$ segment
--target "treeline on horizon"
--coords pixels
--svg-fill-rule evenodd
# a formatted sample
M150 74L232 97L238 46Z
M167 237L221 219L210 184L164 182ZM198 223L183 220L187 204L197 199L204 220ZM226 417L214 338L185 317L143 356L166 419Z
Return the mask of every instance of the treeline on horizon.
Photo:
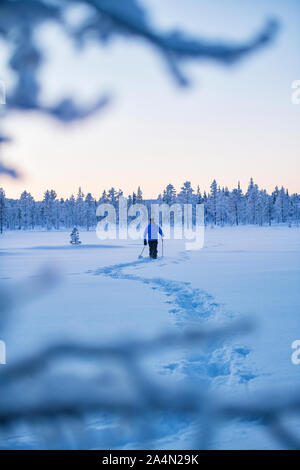
M260 189L251 177L247 191L243 193L239 183L231 192L227 187L219 187L215 179L210 186L210 191L202 193L198 185L195 191L187 180L178 193L172 184L168 184L161 194L155 199L144 199L141 188L127 197L128 206L138 203L144 204L150 208L151 203L180 204L204 204L205 224L224 226L225 225L244 225L248 224L261 225L283 224L299 226L300 218L300 194L294 194L290 195L287 189L275 187L274 191L269 195L265 189ZM124 195L122 190L116 190L112 187L109 191L104 190L101 197L97 200L90 193L84 194L80 187L76 197L72 194L68 199L58 198L55 190L47 190L42 201L35 201L29 192L23 191L19 199L6 198L4 190L0 187L0 232L7 230L32 230L36 228L49 230L54 229L58 230L62 228L80 227L89 230L97 225L96 209L99 204L104 203L114 204L117 214L119 198Z

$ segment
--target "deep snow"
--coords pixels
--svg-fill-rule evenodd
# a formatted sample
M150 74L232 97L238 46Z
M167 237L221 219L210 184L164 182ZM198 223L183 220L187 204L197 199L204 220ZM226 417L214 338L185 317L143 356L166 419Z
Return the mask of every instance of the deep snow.
M300 240L298 228L275 227L206 228L204 249L197 251L185 251L183 241L165 241L165 256L156 261L138 260L142 245L132 241L98 241L95 232L80 232L81 246L70 246L68 232L7 232L0 239L0 283L18 295L15 282L35 275L41 265L52 265L62 276L56 289L28 304L24 304L15 311L6 329L1 334L7 345L7 365L49 343L69 338L73 340L111 344L125 338L152 339L162 332L172 331L196 324L214 325L246 316L255 319L255 331L248 335L234 338L197 357L181 348L153 355L146 365L158 374L195 382L203 380L215 391L233 397L267 389L271 391L283 385L289 388L299 384L300 367L291 363L291 343L300 337ZM262 423L237 420L220 426L211 443L212 448L282 448L266 431ZM177 425L162 426L160 438L155 442L158 448L189 448L191 428L187 425L181 427ZM1 446L5 448L36 447L44 445L23 435L13 433ZM87 426L99 430L101 423L91 419ZM293 420L293 429L300 432L300 417ZM121 442L123 447L135 446L133 442Z

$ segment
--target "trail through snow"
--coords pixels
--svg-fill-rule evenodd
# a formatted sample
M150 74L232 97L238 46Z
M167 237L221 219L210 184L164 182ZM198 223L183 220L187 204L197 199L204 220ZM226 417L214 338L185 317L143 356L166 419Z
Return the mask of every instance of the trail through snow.
M215 327L221 323L235 322L235 315L229 311L210 294L199 288L192 287L192 283L169 279L159 276L152 277L153 267L157 270L167 265L189 261L189 255L185 252L181 252L174 258L161 258L156 261L146 259L106 266L93 270L88 270L87 274L106 277L117 280L122 280L134 283L141 283L151 289L157 291L162 295L161 301L167 304L171 316L175 316L175 327L182 329L189 327L211 324ZM160 363L159 374L173 375L188 383L192 383L196 386L208 386L219 393L223 390L230 393L233 386L244 389L248 387L248 383L258 376L246 363L245 359L252 350L238 337L210 342L204 347L199 345L199 349L190 351L183 351L178 360L178 353L173 361L166 363ZM165 424L161 428L160 438L154 448L181 448L188 447L192 436L196 432L195 423L180 421ZM129 443L130 448L134 447L136 443Z
M234 314L228 311L209 294L201 289L192 287L190 282L175 281L161 277L150 277L146 275L139 275L138 272L157 262L159 268L171 262L183 262L188 260L187 253L182 253L175 259L161 258L156 261L148 259L102 267L93 271L87 271L87 273L106 276L115 279L120 279L145 284L151 289L159 291L165 299L161 300L169 305L169 313L175 316L175 323L178 328L183 328L210 322L216 323L234 320ZM251 352L250 348L242 344L225 340L212 343L204 351L199 347L198 353L185 354L180 364L174 363L165 365L164 369L171 373L175 371L183 373L188 379L213 382L229 386L234 382L246 384L257 376L244 365L244 358Z
M204 248L198 252L185 252L181 241L169 241L166 245L165 257L154 261L136 259L141 249L141 244L116 240L104 243L97 241L93 232L81 232L82 245L73 249L69 244L69 234L64 232L6 232L2 238L0 275L3 288L14 289L17 282L30 281L41 265L49 263L62 272L62 282L51 292L31 303L24 303L12 315L4 338L8 346L8 365L48 344L70 339L91 344L118 344L119 340L134 341L137 337L140 342L151 340L165 331L170 332L191 327L219 327L225 323L229 325L242 317L255 317L257 326L253 334L242 336L237 334L193 349L188 347L152 352L145 365L147 372L156 374L163 381L190 383L198 385L204 382L215 392L233 399L241 395L247 402L248 396L268 389L271 393L282 384L286 387L299 385L299 368L291 362L291 343L299 338L300 276L299 264L300 258L299 229L283 227L225 227L221 229L206 229ZM271 436L267 436L262 423L241 420L224 424L212 446L221 449L278 448ZM156 448L183 448L189 445L188 431L184 442L178 423L164 422L160 428L161 439ZM36 448L40 443L31 442L25 432L11 437L11 443L5 448ZM106 436L110 424L96 417L90 417L98 421L94 427L98 442L102 442L100 428ZM78 364L78 372L83 378L88 364ZM125 439L120 445L124 448L130 445Z

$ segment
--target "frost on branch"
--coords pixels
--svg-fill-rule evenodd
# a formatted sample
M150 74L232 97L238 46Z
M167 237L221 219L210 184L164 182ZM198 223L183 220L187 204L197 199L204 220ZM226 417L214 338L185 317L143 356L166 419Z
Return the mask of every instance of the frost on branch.
M195 328L176 333L168 333L147 341L126 341L115 344L84 344L68 342L53 344L1 371L0 434L2 442L11 430L18 430L20 425L25 425L28 431L42 438L41 430L47 438L47 448L66 448L96 445L101 448L114 448L120 444L121 436L129 426L134 448L155 448L162 417L174 417L179 424L191 422L189 449L200 449L209 447L212 439L222 426L226 426L233 420L257 420L265 426L266 431L282 445L288 448L299 448L300 438L288 429L283 418L288 412L300 412L300 402L298 390L273 389L271 395L267 393L249 393L233 399L220 396L205 386L193 381L187 384L178 382L164 383L159 375L151 375L143 364L143 357L165 349L180 348L196 350L236 335L251 331L251 322L241 321L216 328ZM86 362L93 371L86 377L73 367L59 370L60 363L67 365L68 361L81 363ZM91 416L102 424L103 429L86 425L85 419ZM114 421L118 424L116 434L108 432ZM49 441L49 432L52 428L53 437ZM107 429L104 422L110 423Z

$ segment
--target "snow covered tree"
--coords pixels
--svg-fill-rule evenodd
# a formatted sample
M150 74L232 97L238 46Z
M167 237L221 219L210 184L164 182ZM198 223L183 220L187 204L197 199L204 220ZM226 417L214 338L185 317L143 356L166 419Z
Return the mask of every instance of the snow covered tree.
M84 195L81 189L81 187L79 187L76 200L75 207L75 211L76 215L75 220L76 220L75 224L82 227L83 225L84 227L84 223L85 213L84 215L85 210Z
M138 187L136 197L137 204L138 203L142 203L143 199L142 191L139 185Z
M185 182L184 182L182 188L181 186L181 190L178 195L178 200L183 204L188 204L192 203L192 198L194 191L191 185L191 182L187 181Z
M166 204L171 205L176 202L176 190L172 184L168 184L164 190L163 192L162 201Z
M203 198L202 197L199 185L197 185L196 198L196 204L201 204L203 202Z
M58 202L57 200L57 208L56 206L57 212L57 217L56 226L58 230L60 226L67 228L66 211L66 204L63 198L60 198Z
M108 198L107 195L106 190L104 190L100 198L99 199L98 203L100 204L102 203L106 203L108 202Z
M26 192L28 191L23 191L20 198L19 203L19 210L20 210L19 214L20 218L19 222L20 224L20 228L22 228L25 230L29 228L34 228L34 202L33 198L30 193Z
M258 187L254 182L252 177L250 181L246 195L246 218L248 222L248 223L253 224L257 223L257 216L258 194Z
M211 219L211 221L215 226L217 222L217 192L218 192L217 188L217 184L215 179L214 179L210 187L209 202L209 207L208 207Z
M43 213L45 220L47 230L51 230L55 225L55 219L54 202L56 199L57 195L55 191L53 190L48 190L44 193L43 206Z
M75 244L76 245L81 244L81 242L79 238L79 232L77 228L75 227L74 227L70 235L71 240L70 241L71 244Z
M231 203L230 212L232 220L235 225L239 225L241 223L243 216L243 195L242 191L240 187L240 182L238 182L238 187L234 189L233 190L231 196Z
M256 210L256 222L257 224L262 226L264 222L266 206L266 193L263 191L258 191L257 201Z
M227 214L227 204L225 192L224 188L220 189L220 186L217 191L216 202L216 223L219 225L224 226L226 222Z
M118 193L113 186L108 192L107 195L107 202L111 204L116 208L117 207L118 199Z
M288 208L287 204L286 197L285 189L282 187L280 191L278 191L275 202L274 207L275 217L277 218L277 222L279 223L283 223L286 221L287 217Z
M291 206L290 211L291 209L291 215L292 223L293 221L296 226L299 226L300 220L300 196L297 194L293 194L290 198L290 202Z
M272 225L273 211L273 205L272 196L268 195L264 190L265 194L264 213L264 217L267 224L270 226Z
M67 227L73 227L76 222L76 201L74 195L72 194L69 199L66 200L66 219Z
M88 193L85 199L85 222L87 231L89 231L90 227L96 223L96 210L95 201L91 193Z

